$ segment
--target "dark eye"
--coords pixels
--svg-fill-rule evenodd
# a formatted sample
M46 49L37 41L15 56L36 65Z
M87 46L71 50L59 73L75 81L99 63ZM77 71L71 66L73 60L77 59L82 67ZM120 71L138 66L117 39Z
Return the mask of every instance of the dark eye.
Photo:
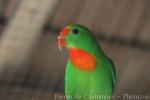
M73 29L72 32L73 34L77 35L79 32L79 30L77 29Z

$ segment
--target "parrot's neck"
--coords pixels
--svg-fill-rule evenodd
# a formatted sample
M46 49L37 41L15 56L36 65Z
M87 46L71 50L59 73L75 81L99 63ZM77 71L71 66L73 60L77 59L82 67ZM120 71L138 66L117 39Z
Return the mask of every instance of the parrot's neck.
M81 49L76 48L74 47L70 47L69 49L70 59L72 64L77 68L78 68L83 71L94 71L96 68L96 57L93 55Z

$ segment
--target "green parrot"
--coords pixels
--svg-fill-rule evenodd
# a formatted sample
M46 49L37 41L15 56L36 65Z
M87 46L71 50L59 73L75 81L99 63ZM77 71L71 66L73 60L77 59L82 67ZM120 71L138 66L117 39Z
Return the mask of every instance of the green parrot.
M66 69L65 78L65 95L67 100L110 100L112 96L115 85L116 76L115 72L115 68L113 63L111 59L106 56L99 45L95 38L89 30L85 27L81 25L77 24L72 24L63 28L59 34L58 39L58 45L61 50L63 48L61 47L66 47L69 52L69 58Z

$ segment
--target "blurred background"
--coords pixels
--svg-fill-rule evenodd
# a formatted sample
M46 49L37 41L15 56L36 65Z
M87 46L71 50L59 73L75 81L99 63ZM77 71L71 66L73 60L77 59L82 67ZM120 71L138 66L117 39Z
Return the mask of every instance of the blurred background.
M116 68L117 78L117 82L114 94L116 96L113 100L127 100L129 95L132 96L136 95L142 97L137 100L150 100L150 76L149 78L150 70L150 5L150 0L0 0L0 100L56 100L65 99L60 97L64 95L64 77L65 69L68 57L66 50L60 52L57 46L57 37L59 32L61 28L67 25L72 23L76 23L81 24L89 28L93 33L101 45L104 51L114 62ZM138 98L130 98L130 100L135 100ZM56 97L56 94L60 96Z

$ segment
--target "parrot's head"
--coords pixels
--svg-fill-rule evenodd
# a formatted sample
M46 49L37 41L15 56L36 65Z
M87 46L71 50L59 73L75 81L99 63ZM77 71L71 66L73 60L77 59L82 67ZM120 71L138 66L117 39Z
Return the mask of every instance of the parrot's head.
M63 28L59 34L58 39L58 45L60 50L61 50L63 46L64 47L71 48L69 47L81 48L81 49L85 47L87 44L87 43L91 43L89 42L93 41L93 37L90 31L85 27L81 25L77 24L71 24L73 25L69 25Z

